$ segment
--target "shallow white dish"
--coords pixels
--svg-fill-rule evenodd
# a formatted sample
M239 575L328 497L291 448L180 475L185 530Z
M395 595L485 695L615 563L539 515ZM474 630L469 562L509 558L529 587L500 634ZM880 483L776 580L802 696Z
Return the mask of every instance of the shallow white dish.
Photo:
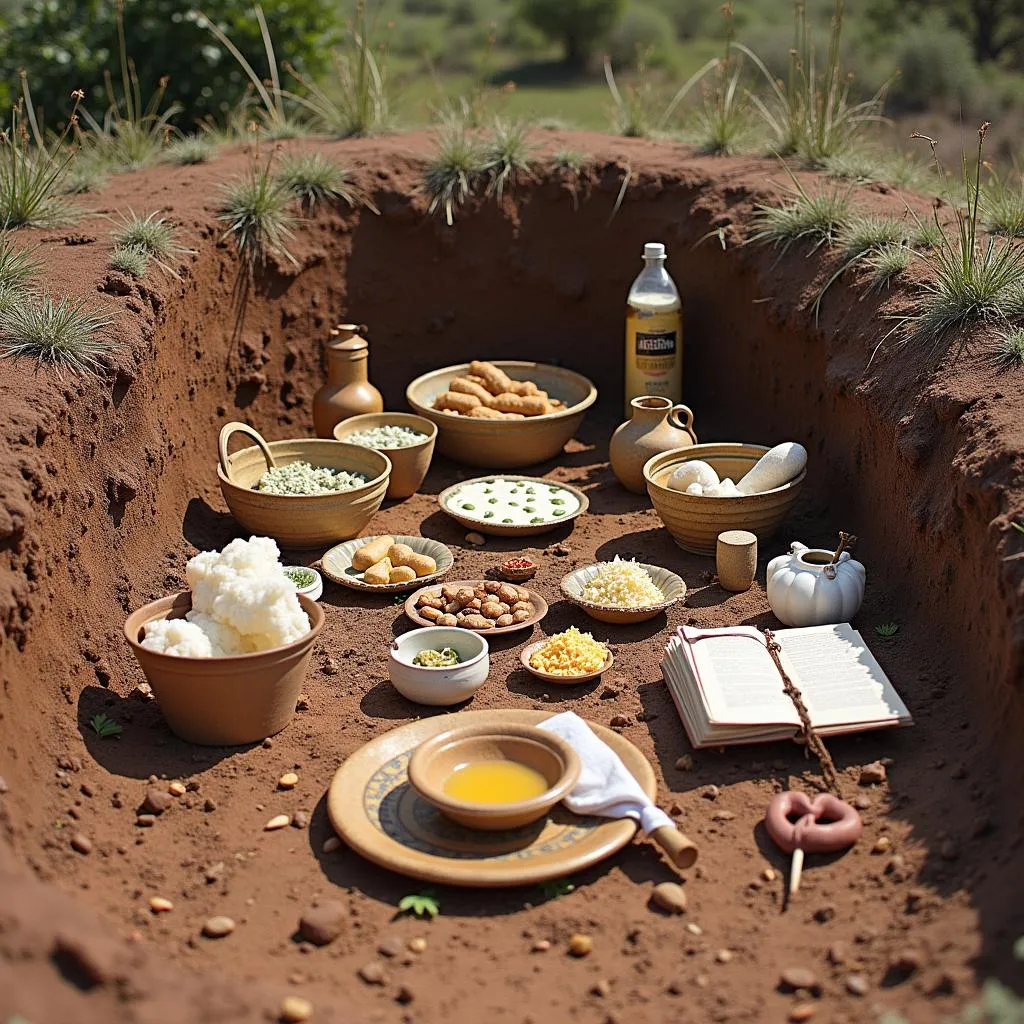
M319 600L323 593L324 586L322 576L316 569L306 566L297 566L313 574L315 578L314 582L304 587L300 587L296 586L297 593L308 597L312 600Z
M542 478L502 473L497 473L487 477L478 477L452 485L441 492L437 499L441 510L469 529L496 536L531 536L549 531L572 521L586 512L589 507L589 499L583 491L571 485ZM502 517L486 518L484 514L488 498L481 490L498 482L523 488L524 494L515 496L520 505L526 505L534 498L541 500L548 518L538 515L539 522L503 522ZM556 493L561 500L567 502L565 515L555 517L547 499ZM467 503L474 507L469 509L463 507L466 503L460 496L468 496L473 499ZM533 488L537 493L533 496L525 494L525 488Z
M452 627L424 627L401 635L394 640L389 651L388 664L391 681L397 690L410 700L424 705L443 706L458 704L472 697L487 679L489 672L489 647L483 636L468 630ZM459 665L441 668L412 665L413 658L421 651L449 647L455 650L463 660Z

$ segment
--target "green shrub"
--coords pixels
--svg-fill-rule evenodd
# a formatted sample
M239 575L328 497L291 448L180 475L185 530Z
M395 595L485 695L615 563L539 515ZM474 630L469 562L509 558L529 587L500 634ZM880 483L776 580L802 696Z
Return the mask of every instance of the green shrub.
M898 34L888 62L899 68L899 75L891 87L890 98L892 107L904 111L919 111L941 107L952 113L959 113L961 107L973 106L972 99L981 87L981 77L966 37L948 25L941 16L932 14L917 23L906 26Z
M594 54L596 47L606 38L622 16L626 0L520 0L520 15L551 39L563 44L567 64L576 67L583 67Z
M667 56L675 34L673 25L668 16L656 7L640 3L630 5L609 36L607 48L608 53L614 65L629 65L636 59L638 52L647 53L648 64L662 63Z
M170 76L169 96L183 108L178 122L187 126L205 115L220 118L245 95L247 80L244 72L207 30L204 19L194 8L200 8L222 29L255 67L263 60L263 41L251 4L228 0L124 0L127 53L134 59L144 94L152 91L162 76ZM108 104L103 75L107 69L117 78L116 0L91 0L75 3L50 0L27 0L22 11L12 18L0 48L0 80L15 81L19 68L27 69L36 102L52 115L65 109L72 89L81 88L86 92L85 106L99 117ZM280 59L307 73L319 75L328 62L335 25L322 0L263 0L262 6Z

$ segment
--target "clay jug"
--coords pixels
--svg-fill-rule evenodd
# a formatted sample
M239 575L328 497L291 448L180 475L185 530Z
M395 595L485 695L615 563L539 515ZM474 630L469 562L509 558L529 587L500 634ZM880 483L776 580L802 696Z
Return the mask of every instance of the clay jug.
M632 417L618 427L611 438L609 453L612 469L621 484L629 491L640 494L646 493L646 482L643 475L643 467L650 458L667 451L697 444L697 437L692 428L694 414L686 405L675 405L665 397L645 395L631 400Z
M383 400L381 394L368 380L368 343L361 335L367 327L354 324L339 324L323 344L326 358L327 383L316 392L313 402L313 418L317 437L333 439L333 429L338 423L351 416L368 413L383 412Z

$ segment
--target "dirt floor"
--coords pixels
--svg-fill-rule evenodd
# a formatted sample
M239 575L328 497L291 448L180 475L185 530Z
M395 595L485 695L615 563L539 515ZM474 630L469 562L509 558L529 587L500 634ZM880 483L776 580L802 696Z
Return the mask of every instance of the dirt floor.
M311 1000L317 1021L661 1022L668 1019L869 1021L894 1008L914 1022L948 1018L991 976L1024 989L1011 946L1024 931L1024 884L1019 880L1024 562L1002 560L1024 547L1008 523L1024 518L1024 400L1018 376L997 373L981 340L958 362L892 342L868 359L909 292L868 296L855 274L835 285L816 324L808 304L831 270L826 260L741 246L754 203L779 195L780 168L767 162L698 160L677 145L552 134L542 145L590 151L595 165L580 183L543 176L503 203L475 203L451 230L427 215L417 187L430 139L420 136L326 145L372 191L380 216L326 211L300 227L293 246L300 268L271 267L251 293L238 336L232 297L238 268L215 223L216 185L245 166L240 151L198 168L152 170L116 179L74 229L25 236L39 245L49 287L81 294L118 315L116 369L101 383L65 380L0 362L0 791L0 1012L40 1024L105 1021L273 1020L285 994ZM563 457L535 471L585 488L591 514L524 549L543 563L535 585L553 605L540 627L494 645L491 677L469 707L567 709L621 730L653 763L661 803L701 845L701 861L686 877L687 913L672 919L648 906L651 883L676 877L651 844L641 841L571 880L572 893L437 889L442 914L430 924L395 915L400 897L424 889L341 850L326 855L325 792L337 767L366 740L429 712L405 701L387 683L386 643L409 625L398 604L327 585L327 621L294 723L268 743L247 748L195 748L170 734L120 633L126 612L181 586L186 558L238 535L215 480L216 434L226 419L247 419L272 439L311 433L310 399L322 380L318 342L335 321L370 324L371 373L391 408L404 408L404 384L423 371L471 357L547 359L589 374L603 397ZM793 539L824 546L843 528L858 534L868 593L856 622L914 715L915 728L830 741L847 796L863 805L864 839L844 857L809 860L800 901L782 913L785 864L759 824L772 792L816 786L817 767L793 744L692 753L660 674L663 643L676 625L773 624L761 586L736 597L709 580L713 562L675 548L647 501L621 490L607 466L607 441L620 413L623 301L645 240L664 240L687 308L686 394L701 440L802 441L812 453L807 486L792 520L761 551L760 570ZM631 629L593 623L558 597L558 579L570 569L620 553L678 571L691 589L684 607ZM382 508L371 530L432 536L455 549L459 578L477 576L518 545L493 540L477 551L435 505L441 488L478 473L437 459L420 495ZM574 623L613 643L617 664L601 682L551 694L517 666L521 645ZM139 284L107 270L109 214L163 209L181 228L180 280L153 271ZM348 917L340 938L320 949L296 940L298 917L317 899L342 900ZM188 789L150 828L136 824L148 788L179 779ZM903 196L861 189L864 208L903 214ZM787 992L780 975L797 966L813 972L812 994ZM125 726L120 739L100 739L86 724L99 711ZM237 929L219 941L200 936L211 915L230 915ZM887 758L888 781L859 786L860 766ZM594 953L578 961L566 953L571 933L592 936ZM261 831L275 813L308 816L303 828ZM277 779L294 769L298 788L278 792ZM171 899L172 912L153 915L150 897ZM612 215L625 173L633 176L621 210ZM891 621L900 631L885 640L872 627ZM721 225L728 244L699 240ZM310 564L321 551L290 554Z

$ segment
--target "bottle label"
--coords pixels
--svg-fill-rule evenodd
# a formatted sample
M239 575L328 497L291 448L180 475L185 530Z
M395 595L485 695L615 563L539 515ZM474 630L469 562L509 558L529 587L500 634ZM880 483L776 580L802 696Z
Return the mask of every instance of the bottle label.
M680 356L681 340L681 316L677 310L670 313L654 314L645 314L638 312L636 320L630 322L631 344L635 368L641 372L658 374L673 370Z

